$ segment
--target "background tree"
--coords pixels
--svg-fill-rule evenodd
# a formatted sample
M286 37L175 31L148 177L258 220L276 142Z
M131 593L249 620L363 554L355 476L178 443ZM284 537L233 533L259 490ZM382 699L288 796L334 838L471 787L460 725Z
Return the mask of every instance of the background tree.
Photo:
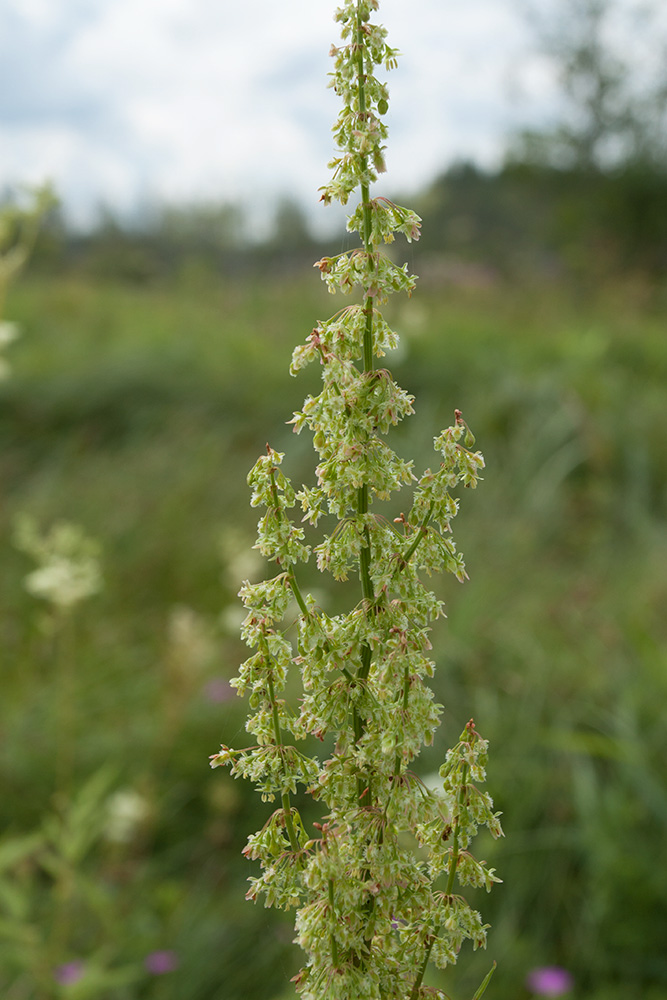
M556 7L533 6L529 14L541 52L551 61L555 70L563 108L560 121L546 130L523 132L519 142L519 157L543 165L588 171L617 169L639 164L663 170L667 141L667 72L665 60L667 38L661 29L658 6L647 3L620 4L618 0L561 0Z

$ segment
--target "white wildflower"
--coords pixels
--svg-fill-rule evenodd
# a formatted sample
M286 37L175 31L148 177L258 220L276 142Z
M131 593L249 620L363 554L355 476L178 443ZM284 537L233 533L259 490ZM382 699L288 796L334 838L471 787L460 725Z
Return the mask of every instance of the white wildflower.
M37 568L27 575L25 582L26 589L35 596L45 599L58 608L68 609L87 597L95 594L101 589L102 579L99 564L99 547L95 541L87 537L78 526L64 522L56 523L46 535L40 535L33 520L25 515L17 519L15 537L16 546L37 561Z
M106 819L105 832L106 839L115 843L128 843L150 815L150 807L147 799L135 790L129 788L118 790L109 797L106 807L107 815Z
M210 628L205 619L193 609L184 605L175 605L170 612L167 628L169 643L169 661L175 672L179 674L196 674L201 672L215 656L216 648Z

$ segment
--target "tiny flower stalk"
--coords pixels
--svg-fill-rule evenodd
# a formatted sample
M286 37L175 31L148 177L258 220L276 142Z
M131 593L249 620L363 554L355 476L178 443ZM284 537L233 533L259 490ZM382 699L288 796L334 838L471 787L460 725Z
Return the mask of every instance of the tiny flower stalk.
M260 831L250 836L244 854L261 865L246 894L271 906L296 909L296 940L307 957L295 988L307 1000L420 1000L434 993L423 984L429 962L443 969L456 963L465 940L484 948L487 926L458 889L466 886L492 888L495 871L469 853L469 843L482 824L497 838L502 831L490 797L477 787L485 778L487 745L470 721L441 768L442 788L428 790L412 769L422 747L432 743L441 712L427 683L436 668L431 656L431 624L443 614L443 604L422 580L444 570L465 582L465 564L451 534L458 508L457 487L476 487L485 462L461 413L455 409L454 424L433 438L438 463L417 478L413 462L399 457L385 440L392 427L413 413L414 398L396 384L387 368L375 366L398 341L379 309L392 293L413 291L417 279L380 249L401 232L409 241L419 239L420 218L410 210L370 192L384 166L388 90L375 71L395 66L397 52L387 45L385 29L371 20L379 0L345 0L336 12L343 44L333 47L332 85L344 105L333 129L338 149L321 200L346 203L356 189L361 200L348 219L348 230L359 234L361 247L316 262L330 293L357 294L360 300L318 323L292 356L291 375L315 361L323 374L320 394L308 396L291 421L295 433L310 431L317 458L313 481L296 490L283 470L284 455L269 446L248 475L252 506L261 508L256 547L278 572L258 584L244 583L240 593L246 612L241 635L252 651L232 683L251 706L246 728L255 744L239 750L224 746L210 758L212 766L228 765L233 775L251 780L265 801L281 803ZM312 560L336 582L359 576L359 601L345 614L328 615L299 583L301 564ZM321 821L306 831L298 808L305 795L321 805ZM412 492L393 520L376 512L376 502L392 500L399 490ZM296 689L298 671L300 696L291 708L285 693ZM418 852L407 847L406 831L417 841ZM332 529L314 538L321 520ZM477 999L487 987L490 973L477 991Z

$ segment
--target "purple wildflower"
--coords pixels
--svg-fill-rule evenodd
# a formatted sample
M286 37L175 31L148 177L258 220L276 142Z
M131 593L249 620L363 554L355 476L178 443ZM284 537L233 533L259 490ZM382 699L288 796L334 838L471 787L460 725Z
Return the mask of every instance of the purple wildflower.
M170 950L158 950L147 955L144 961L144 964L148 972L154 975L161 975L175 970L179 966L178 958L175 952Z
M83 962L79 960L74 960L63 964L56 969L54 973L54 977L56 981L63 985L71 985L77 982L83 976L85 968Z
M535 995L547 997L559 997L569 992L573 986L573 978L570 972L563 968L555 966L532 969L526 979L526 985Z

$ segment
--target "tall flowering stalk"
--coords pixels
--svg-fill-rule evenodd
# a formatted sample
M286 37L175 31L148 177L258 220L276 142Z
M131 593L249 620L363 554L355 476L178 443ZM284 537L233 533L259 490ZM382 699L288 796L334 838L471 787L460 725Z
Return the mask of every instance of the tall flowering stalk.
M318 323L292 357L291 374L316 361L322 368L323 391L307 398L292 420L295 432L309 429L318 458L314 484L296 491L282 469L283 455L269 447L250 472L251 505L262 508L256 548L277 567L277 574L258 584L244 583L240 594L247 612L241 635L253 651L232 683L249 698L251 713L245 726L256 744L240 750L224 746L210 761L254 782L263 799L278 805L260 831L250 836L244 853L262 866L247 895L270 906L296 907L296 940L308 957L295 985L306 1000L414 1000L435 994L422 984L429 960L441 969L455 963L466 938L476 948L485 945L487 926L458 890L463 885L491 887L498 878L469 852L469 843L481 824L497 837L502 831L490 797L476 786L484 780L488 746L470 721L441 767L442 788L430 791L410 767L424 744L432 744L440 710L426 681L434 672L429 635L431 623L443 613L443 604L421 580L443 569L465 581L465 566L450 533L457 510L456 486L475 487L484 461L459 410L452 425L433 439L440 462L417 479L412 464L395 454L384 440L391 427L413 412L413 400L376 361L398 342L378 309L393 292L413 292L416 278L380 251L399 231L410 241L419 237L419 216L370 191L383 167L388 91L374 71L395 66L397 52L386 44L386 29L370 21L379 0L346 0L334 15L341 26L342 44L333 48L332 85L344 105L333 131L339 151L321 200L346 202L358 188L361 200L348 219L348 229L360 235L361 247L316 263L331 292L358 293L359 301ZM361 598L348 614L327 615L299 585L299 566L311 558L338 582L358 573ZM412 489L411 501L393 522L372 509L406 486ZM295 802L305 794L322 804L322 821L307 831ZM295 708L284 699L288 675L299 669L302 693ZM333 517L336 524L313 547L302 524L316 525ZM316 739L323 742L326 760L311 753ZM295 622L286 617L289 607L299 608ZM298 503L303 515L298 524L292 515ZM409 848L408 830L420 849Z

